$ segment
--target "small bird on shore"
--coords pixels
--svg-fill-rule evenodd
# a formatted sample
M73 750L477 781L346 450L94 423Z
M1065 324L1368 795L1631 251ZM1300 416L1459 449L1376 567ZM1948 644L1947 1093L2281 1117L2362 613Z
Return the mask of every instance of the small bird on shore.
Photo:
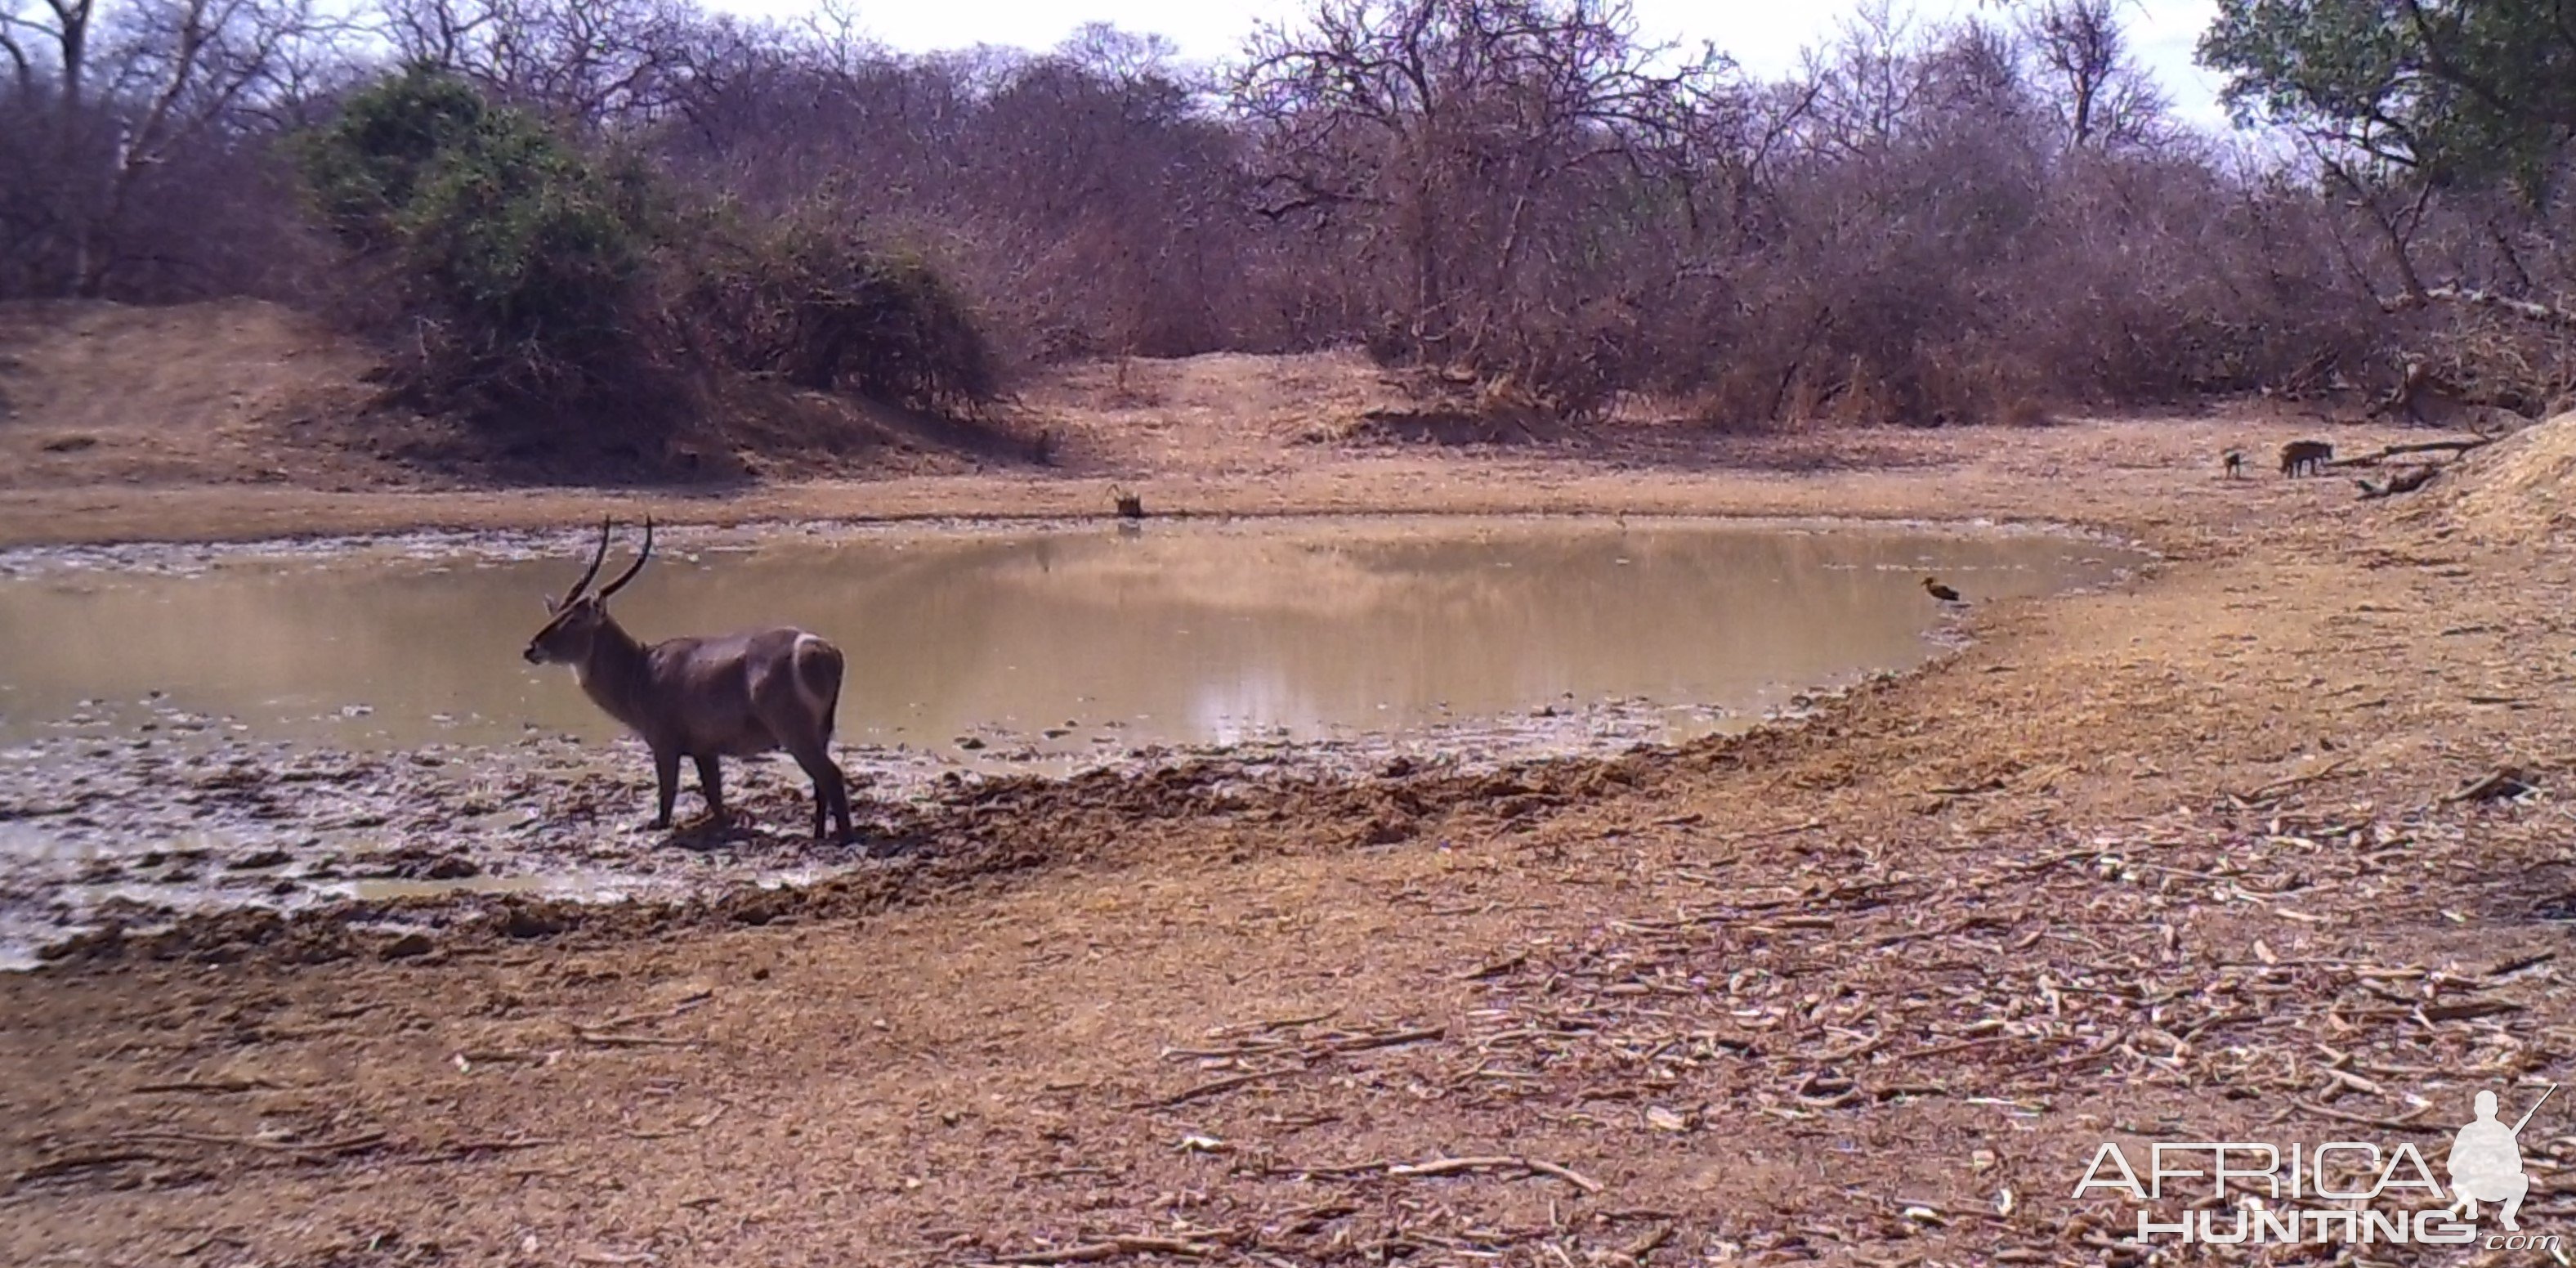
M1961 595L1953 589L1938 582L1935 578L1926 576L1921 583L1929 595L1937 600L1946 603L1956 603L1963 602Z

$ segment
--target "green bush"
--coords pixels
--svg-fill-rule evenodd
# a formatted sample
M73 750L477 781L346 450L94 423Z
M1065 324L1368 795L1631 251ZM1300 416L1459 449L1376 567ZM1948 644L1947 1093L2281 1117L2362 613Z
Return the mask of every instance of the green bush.
M992 350L962 299L920 258L872 249L833 216L829 198L807 214L745 229L720 209L681 218L664 206L656 174L639 162L595 159L531 114L485 101L470 85L432 67L415 67L358 93L334 122L302 138L297 157L316 210L353 256L378 263L363 283L393 307L418 388L487 406L516 402L562 404L605 387L613 399L660 394L654 367L769 373L814 390L857 393L919 410L967 411L994 395L996 374Z
M486 103L471 86L430 67L415 67L357 94L337 120L302 139L297 157L314 201L328 227L359 256L378 258L417 330L424 386L454 391L500 386L554 399L576 394L617 370L633 350L622 321L648 271L651 183L638 169L608 170L525 112Z

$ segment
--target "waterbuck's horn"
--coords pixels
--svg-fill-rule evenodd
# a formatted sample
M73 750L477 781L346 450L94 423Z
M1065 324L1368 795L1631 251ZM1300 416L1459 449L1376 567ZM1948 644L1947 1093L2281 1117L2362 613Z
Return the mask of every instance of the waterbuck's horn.
M600 590L598 598L603 601L615 594L638 574L651 554L653 529L652 520L648 513L644 522L644 538L641 550L636 560L618 577Z
M604 516L599 541L593 557L585 571L557 606L567 606L580 597L583 591L598 573L608 547L611 528L610 521Z

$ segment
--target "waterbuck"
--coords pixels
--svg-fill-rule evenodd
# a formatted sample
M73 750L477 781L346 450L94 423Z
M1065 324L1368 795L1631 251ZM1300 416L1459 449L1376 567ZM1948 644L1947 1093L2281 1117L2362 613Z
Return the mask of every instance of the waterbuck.
M670 828L681 757L693 758L712 821L725 822L718 758L786 750L815 783L814 836L823 839L827 809L844 844L854 839L845 778L828 753L845 660L833 643L795 627L773 627L714 637L678 637L645 646L622 629L606 609L606 601L637 576L652 550L652 521L647 516L642 551L625 572L593 595L582 594L604 561L612 526L604 520L599 545L587 569L563 599L545 601L550 617L523 652L530 664L570 664L582 689L596 704L643 739L653 756L658 784L657 830Z

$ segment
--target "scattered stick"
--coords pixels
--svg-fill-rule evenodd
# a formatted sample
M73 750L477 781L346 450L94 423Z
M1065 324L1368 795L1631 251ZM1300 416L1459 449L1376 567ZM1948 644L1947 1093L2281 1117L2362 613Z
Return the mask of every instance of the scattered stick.
M703 1129L724 1115L725 1106L718 1107L689 1120L680 1127L668 1129L628 1129L624 1134L633 1139L663 1139L689 1134Z
M1202 1259L1221 1250L1221 1244L1158 1236L1121 1236L1057 1249L994 1256L990 1262L1008 1264L1039 1265L1096 1262L1130 1255L1163 1254Z
M2448 452L2457 455L2494 443L2496 437L2482 437L2468 440L2447 440L2391 444L2373 453L2329 460L2322 465L2333 467L2343 467L2375 465L2389 458L2418 453Z
M1323 1051L1331 1053L1347 1053L1440 1039L1446 1037L1447 1029L1444 1025L1329 1042L1323 1046Z
M2433 466L2417 466L2391 476L2384 484L2375 485L2366 480L2359 480L2361 500L2385 498L2418 490L2428 484L2439 474L2440 468Z
M2020 1037L2006 1034L1992 1034L1895 1054L1893 1059L1900 1062L1952 1054L2015 1041Z
M1316 1041L1292 1048L1289 1040L1258 1040L1227 1050L1165 1049L1164 1056L1233 1058L1258 1055L1295 1063L1268 1069L1244 1071L1199 1084L1158 1099L1130 1104L1129 1109L1167 1108L1233 1090L1258 1081L1306 1071L1336 1056L1444 1038L1448 1032L1444 1025L1368 1034L1340 1033L1316 1037ZM1319 1017L1262 1026L1263 1033L1324 1019Z
M1337 1007L1324 1012L1305 1016L1278 1019L1262 1022L1257 1026L1257 1030L1264 1033L1287 1029L1301 1028L1308 1025L1324 1022L1340 1015L1343 1010Z
M605 1047L690 1047L700 1041L691 1039L612 1033L576 1026L572 1029L577 1039L583 1042Z
M2427 1023L2474 1019L2498 1014L2522 1011L2525 1005L2509 1001L2487 998L2472 998L2451 1003L2422 1005L2417 1011Z
M126 1149L101 1151L69 1155L33 1164L13 1174L13 1183L22 1185L87 1170L136 1162L172 1161L164 1155L141 1150Z
M2008 922L1999 917L1988 915L1970 915L1955 920L1937 928L1903 932L1882 936L1870 945L1875 949L1883 949L1907 942L1928 938L1944 938L1973 929L1998 929L2008 927Z
M258 1090L285 1090L285 1085L262 1079L183 1080L144 1084L131 1089L138 1094L181 1093L227 1094Z
M1353 1176L1378 1173L1401 1178L1428 1178L1465 1172L1512 1170L1531 1175L1544 1175L1564 1181L1587 1193L1600 1193L1604 1187L1601 1183L1559 1164L1520 1156L1442 1157L1412 1164L1389 1161L1310 1167L1281 1167L1272 1170L1315 1176Z
M388 1134L382 1130L367 1131L335 1141L308 1144L243 1136L231 1136L168 1130L147 1130L123 1134L119 1143L156 1141L195 1144L210 1146L248 1148L313 1157L323 1157L371 1148L384 1142Z
M506 1152L547 1147L562 1143L560 1138L542 1137L522 1137L507 1139L470 1140L454 1144L437 1153L415 1160L424 1163L439 1163L460 1160L480 1153Z
M2339 758L2320 770L2272 782L2245 794L2229 794L2241 805L2251 805L2270 799L2302 786L2330 778L2342 772L2351 764L2351 758Z
M1898 1036L1895 1031L1883 1031L1875 1036L1857 1044L1817 1055L1813 1060L1820 1065L1832 1065L1867 1056L1894 1042Z
M471 1073L476 1065L516 1063L552 1065L560 1058L561 1049L542 1052L527 1050L470 1050L457 1052L451 1055L450 1062L462 1073Z
M576 1032L587 1031L603 1033L621 1031L636 1026L677 1017L712 999L714 994L713 990L700 990L684 997L664 1009L618 1015L589 1027L576 1023L572 1027Z
M1233 1090L1257 1081L1297 1072L1294 1068L1248 1072L1216 1079L1155 1100L1131 1105L1130 1109L1166 1108Z
M2479 977L2490 981L2507 977L2524 970L2555 959L2558 953L2554 951L2543 951L2502 962L2480 973Z
M2535 790L2537 785L2529 774L2517 767L2507 766L2497 768L2441 798L2439 803L2447 805L2465 801L2502 800L2520 796Z
M2390 1118L2352 1113L2306 1100L2293 1102L2299 1109L2325 1117L2384 1130L2409 1132L2430 1130L2417 1121L2426 1110L2420 1108L2403 1118Z

